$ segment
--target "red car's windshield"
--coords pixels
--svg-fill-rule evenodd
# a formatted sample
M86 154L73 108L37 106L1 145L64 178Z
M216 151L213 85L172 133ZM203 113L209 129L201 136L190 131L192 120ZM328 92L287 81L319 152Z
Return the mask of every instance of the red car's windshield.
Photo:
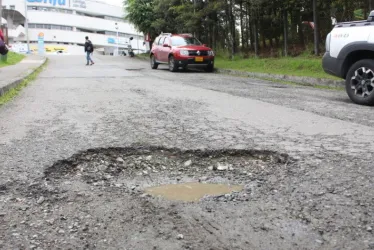
M195 38L193 37L173 37L171 38L172 46L176 46L193 45L201 45L201 42Z

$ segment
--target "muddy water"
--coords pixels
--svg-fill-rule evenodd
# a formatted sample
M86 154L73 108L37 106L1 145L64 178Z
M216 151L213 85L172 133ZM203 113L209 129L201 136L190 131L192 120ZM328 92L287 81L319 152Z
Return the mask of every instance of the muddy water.
M243 186L235 185L214 184L194 183L183 183L181 184L173 184L154 187L146 189L147 193L154 196L160 196L169 200L184 201L191 202L198 201L206 195L222 195L230 193L234 191L241 191L243 188Z

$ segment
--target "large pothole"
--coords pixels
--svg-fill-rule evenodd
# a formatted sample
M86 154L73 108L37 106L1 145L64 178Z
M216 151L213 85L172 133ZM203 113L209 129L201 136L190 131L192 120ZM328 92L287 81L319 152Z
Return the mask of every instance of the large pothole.
M260 185L267 175L271 174L283 167L291 160L287 155L269 151L247 150L196 150L182 151L177 149L157 148L112 148L94 149L76 154L68 159L57 162L45 170L45 177L48 182L54 183L59 182L67 185L71 188L79 190L78 182L100 189L111 188L118 188L138 194L158 196L173 200L196 201L201 198L219 201L243 201L248 200L254 186Z
M0 207L5 213L0 214L0 232L5 229L4 242L0 241L0 248L9 249L16 246L20 249L52 249L58 246L62 249L246 249L251 248L248 239L255 235L261 246L270 242L284 243L284 241L275 241L281 236L292 242L292 234L299 234L303 224L291 219L287 209L289 204L281 194L293 188L288 186L287 180L296 166L288 156L274 152L251 150L183 150L151 147L139 147L137 148L103 148L84 151L60 161L45 169L44 176L26 183L16 182L8 184L0 189L4 191L0 196ZM284 244L281 248L288 249L290 245ZM289 222L292 226L290 230L281 227L290 228ZM287 218L286 222L281 218Z

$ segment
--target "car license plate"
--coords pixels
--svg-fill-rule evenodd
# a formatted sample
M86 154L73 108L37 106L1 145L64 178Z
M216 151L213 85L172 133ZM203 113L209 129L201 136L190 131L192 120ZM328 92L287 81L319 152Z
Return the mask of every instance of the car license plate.
M198 62L203 62L204 60L204 58L202 57L195 57L195 61Z

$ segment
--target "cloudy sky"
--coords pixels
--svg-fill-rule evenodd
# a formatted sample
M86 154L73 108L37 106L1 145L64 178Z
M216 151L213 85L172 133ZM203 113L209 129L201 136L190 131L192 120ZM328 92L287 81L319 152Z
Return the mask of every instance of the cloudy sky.
M121 6L122 6L123 0L101 0L110 4Z

